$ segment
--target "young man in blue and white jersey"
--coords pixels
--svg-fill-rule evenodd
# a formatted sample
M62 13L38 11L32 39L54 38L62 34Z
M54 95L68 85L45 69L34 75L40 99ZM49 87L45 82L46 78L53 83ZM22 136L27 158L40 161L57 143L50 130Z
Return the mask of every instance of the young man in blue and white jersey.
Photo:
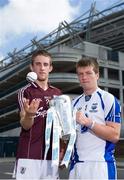
M81 85L83 89L83 94L76 98L73 102L73 108L76 112L77 130L77 137L74 149L74 153L72 157L69 178L72 179L88 179L92 180L93 179L97 180L106 179L116 179L117 177L116 168L116 164L114 156L115 145L118 141L120 136L121 123L120 112L120 106L116 98L110 93L103 90L98 87L99 71L99 66L96 59L88 57L82 57L82 59L77 62L76 68L78 77Z

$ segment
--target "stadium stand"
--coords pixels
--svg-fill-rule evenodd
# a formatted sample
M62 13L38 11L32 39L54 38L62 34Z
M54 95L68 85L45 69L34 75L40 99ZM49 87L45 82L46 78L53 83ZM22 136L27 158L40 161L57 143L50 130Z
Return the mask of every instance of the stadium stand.
M123 129L124 129L124 62L124 3L117 4L113 6L108 8L101 12L95 10L95 4L93 3L90 9L87 14L81 16L73 21L69 24L65 21L60 24L59 27L41 39L39 41L35 38L31 40L31 43L19 51L14 50L12 53L8 53L8 56L0 62L0 156L15 156L16 150L16 146L18 141L18 137L20 130L19 119L17 107L17 91L27 83L25 78L29 70L28 66L30 62L30 58L33 51L37 49L45 49L52 53L53 58L54 70L51 74L49 80L53 85L62 89L63 93L70 95L71 98L81 93L81 89L75 72L75 64L78 59L83 55L95 57L97 58L100 64L100 79L99 83L100 87L110 92L116 96L119 100L122 106L122 125L121 138L124 137ZM124 141L122 138L118 145L117 151L117 155L122 154L122 142L124 145Z

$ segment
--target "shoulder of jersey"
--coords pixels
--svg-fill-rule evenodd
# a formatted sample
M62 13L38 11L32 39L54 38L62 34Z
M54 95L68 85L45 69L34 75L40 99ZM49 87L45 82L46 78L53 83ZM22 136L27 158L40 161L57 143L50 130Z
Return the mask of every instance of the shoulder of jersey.
M49 87L53 89L60 90L60 89L51 85Z
M108 98L114 98L114 95L107 91L100 89L99 93L100 92L101 92L106 100L108 100Z
M72 100L73 104L74 102L80 100L81 97L83 97L83 94L82 94L78 96L73 98Z
M20 90L24 90L32 86L31 85L29 82L27 85L26 85L21 88L20 89Z
M63 93L62 92L60 89L50 85L49 87L58 93L59 95Z

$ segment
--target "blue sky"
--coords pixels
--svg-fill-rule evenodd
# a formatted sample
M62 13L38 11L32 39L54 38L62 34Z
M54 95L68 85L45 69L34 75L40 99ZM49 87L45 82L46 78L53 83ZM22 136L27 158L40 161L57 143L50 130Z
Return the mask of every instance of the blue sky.
M0 0L0 60L1 60L6 57L9 52L13 52L16 47L17 51L21 49L25 46L29 44L34 37L37 37L37 40L41 39L43 36L49 33L59 26L59 25L62 21L66 20L68 23L77 18L81 16L80 15L85 13L86 11L90 9L91 5L94 1L96 2L96 9L100 11L109 7L119 2L124 2L124 0L4 0Z

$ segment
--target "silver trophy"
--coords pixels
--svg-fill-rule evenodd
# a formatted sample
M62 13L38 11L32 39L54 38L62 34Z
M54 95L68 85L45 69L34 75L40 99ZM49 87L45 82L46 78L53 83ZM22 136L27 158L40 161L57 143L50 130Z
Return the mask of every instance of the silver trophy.
M76 137L76 123L73 117L73 115L71 105L71 101L68 95L62 95L58 96L55 96L50 102L50 107L47 112L46 126L45 139L46 146L45 151L45 159L50 145L50 138L52 126L53 123L53 131L52 148L53 146L52 153L52 158L53 164L58 165L59 165L59 153L60 151L59 146L60 138L64 139L69 141L68 144L64 157L61 163L61 165L65 164L66 168L68 166L71 155L75 141Z

